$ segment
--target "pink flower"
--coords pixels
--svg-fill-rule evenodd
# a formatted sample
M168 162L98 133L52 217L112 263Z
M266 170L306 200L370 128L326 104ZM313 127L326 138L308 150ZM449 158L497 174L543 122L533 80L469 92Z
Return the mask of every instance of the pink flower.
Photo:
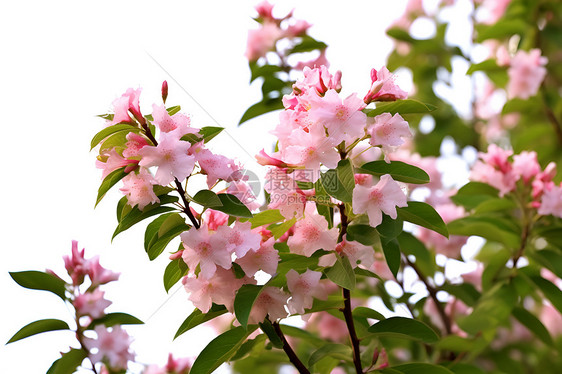
M226 241L229 248L229 252L234 252L237 257L244 257L249 250L257 250L260 246L261 236L251 230L251 222L246 222L242 223L237 221L233 227L225 226L221 226L217 228L216 235L220 235Z
M75 239L72 242L72 247L71 256L63 256L65 267L68 273L71 277L75 286L83 283L85 275L88 273L90 266L90 262L84 258L85 249L78 251L78 243Z
M199 264L201 271L199 276L209 280L215 273L217 269L217 265L225 269L230 269L232 260L231 256L232 252L230 250L232 247L222 235L215 234L211 234L206 224L204 224L198 229L193 228L185 232L180 235L184 248L182 257L192 273Z
M485 162L478 161L474 164L469 179L489 184L500 191L500 197L514 190L516 182L520 177L513 171L512 165L508 159L514 152L505 150L504 150L494 144L489 145L487 153L479 153L480 158Z
M383 114L376 116L373 121L368 127L367 131L371 138L370 138L369 143L373 146L381 146L385 154L385 162L390 162L388 154L392 152L398 147L404 143L404 138L412 138L413 136L408 124L397 112L393 117L390 113L383 113Z
M279 257L278 251L274 248L275 238L271 237L260 244L259 248L248 251L243 257L237 258L235 262L240 265L246 275L250 277L254 276L257 271L261 270L271 275L276 273L280 257Z
M337 145L343 141L350 143L364 135L364 131L367 121L367 115L361 111L365 105L360 98L353 94L342 100L334 89L328 89L323 97L317 96L311 103L311 107L309 111L309 116L312 121L318 122L327 130L330 140L333 145Z
M326 251L331 251L335 250L337 243L338 232L337 228L328 229L328 223L324 216L319 215L316 211L313 204L308 204L305 210L305 217L297 222L294 227L294 234L288 239L287 243L290 248L291 252L303 255L309 257L318 249L322 249Z
M556 174L556 165L554 162L550 162L545 168L544 171L539 172L534 179L532 183L532 193L533 199L539 198L545 190L550 188L553 184L552 180Z
M94 256L90 261L90 265L88 270L88 274L91 280L93 288L99 285L108 283L114 281L118 280L120 274L106 269L101 266L99 262L99 256Z
M140 157L139 152L143 147L149 144L147 139L140 135L133 132L130 132L126 137L127 140L126 147L123 151L123 157L129 158Z
M534 49L528 52L519 50L511 60L510 68L508 69L509 81L507 87L508 98L516 98L527 99L536 94L545 76L547 71L544 66L548 61L546 57L541 57L541 53L540 49Z
M297 95L301 95L310 91L317 96L325 94L330 89L337 91L338 93L341 89L341 78L342 74L341 71L337 71L334 75L330 74L327 66L323 65L314 68L304 67L303 70L303 78L297 81L293 86L294 94Z
M291 269L286 275L288 288L291 293L291 297L288 302L289 311L294 314L304 314L306 309L311 309L313 302L313 298L319 294L321 296L325 296L321 289L317 289L322 273L308 269L302 274L297 273L295 270Z
M194 128L190 127L190 118L180 113L177 113L172 116L170 116L164 105L159 105L153 104L153 123L163 132L173 134L178 139L187 134L197 134L199 130Z
M306 202L306 198L302 192L298 189L296 180L294 178L294 174L288 174L284 169L276 168L270 168L267 172L265 178L264 188L270 195L269 209L279 209L280 213L287 219L291 219L295 216L298 217L302 216Z
M155 175L155 180L161 185L166 185L172 182L176 178L181 181L185 179L193 170L195 160L194 156L187 154L190 147L190 142L181 141L174 136L161 132L159 146L145 146L139 152L142 158L138 165L148 168L154 166L158 168Z
M273 321L287 317L288 314L285 308L289 296L279 288L268 286L263 289L254 303L249 318L249 323L254 324L264 321L265 317L269 314L269 318Z
M106 308L113 303L107 300L103 297L105 293L99 289L95 289L95 290L91 292L87 292L79 295L74 299L73 304L77 311L77 314L81 316L89 316L94 319L102 317L105 313L105 308Z
M251 186L243 180L230 182L226 191L229 194L236 196L249 210L253 211L261 207L261 205L257 199Z
M278 40L284 37L285 33L279 27L276 23L266 19L259 29L248 31L247 47L245 55L249 61L255 61L264 56L267 52L275 49L275 45Z
M96 160L96 167L103 170L102 175L102 180L106 178L110 174L114 171L118 169L123 167L127 167L135 165L140 161L136 160L132 160L126 159L121 155L117 152L115 148L113 148L99 156L106 159L106 161Z
M229 215L225 213L211 209L207 209L203 214L204 221L207 223L209 230L216 231L219 226L226 225L228 221Z
M407 198L397 182L393 180L390 175L386 174L381 177L379 182L374 187L355 186L353 193L353 212L356 214L362 214L367 213L370 225L374 227L378 226L382 221L382 213L385 213L393 219L397 219L397 214L396 207L407 207Z
M349 339L349 333L345 321L334 316L326 312L320 312L318 313L314 313L308 323L315 323L318 329L319 335L322 339L329 339L336 342L343 342Z
M133 360L135 355L129 351L131 340L128 334L118 325L107 328L102 325L97 325L94 329L97 335L97 339L88 338L84 338L84 345L90 352L90 358L93 363L101 362L104 358L108 360L109 366L113 369L127 369L127 362ZM96 352L92 353L93 349Z
M275 166L281 168L285 168L289 166L286 163L279 159L273 158L275 157L270 156L262 149L255 157L258 163L263 166L268 166L266 165Z
M139 100L141 89L134 90L130 87L121 97L113 101L114 111L114 115L113 120L108 124L113 125L120 123L130 123L131 119L128 113L129 111L142 123L144 120L140 111Z
M542 196L540 208L539 206L537 213L541 215L552 215L557 217L562 218L562 184L558 186L553 186L552 188L545 190Z
M255 9L258 13L259 17L263 18L264 19L268 19L273 20L274 18L272 14L272 11L274 6L266 0L264 0L255 6Z
M347 238L347 233L343 238L341 242L337 245L335 251L348 258L353 269L359 265L366 268L370 268L373 264L375 260L375 253L373 247L364 245L358 242L354 241L348 241Z
M394 75L389 72L387 68L383 66L378 72L374 67L371 71L371 77L372 83L369 91L363 100L366 105L374 101L394 101L400 99L404 99L407 97L407 93L398 87L394 82Z
M197 277L192 274L183 278L182 282L186 291L190 293L189 300L200 310L204 313L208 312L213 303L226 306L228 310L233 311L233 305L237 290L244 284L252 282L250 278L244 278L238 279L232 270L227 270L218 268L212 277L208 278L202 277L201 274Z
M519 154L513 157L513 170L516 175L523 178L523 182L527 183L538 174L542 170L538 162L536 152L532 151L530 152L524 151Z
M123 178L123 186L120 190L123 194L127 196L127 203L132 207L138 205L138 209L143 210L147 205L159 202L160 201L154 192L153 187L157 182L151 174L146 169L141 168L138 173L132 172Z
M188 153L193 155L201 167L203 173L207 175L207 184L209 188L213 187L219 179L222 180L230 180L241 168L235 161L222 155L215 155L209 150L205 148L202 142L200 142L192 146Z

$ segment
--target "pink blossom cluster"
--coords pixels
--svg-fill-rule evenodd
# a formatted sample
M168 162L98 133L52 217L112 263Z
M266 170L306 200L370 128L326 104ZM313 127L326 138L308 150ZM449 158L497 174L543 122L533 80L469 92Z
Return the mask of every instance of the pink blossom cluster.
M109 147L102 144L96 166L103 170L102 180L117 169L124 168L126 175L123 179L122 193L127 197L128 204L142 210L149 204L158 203L159 199L154 190L155 185L166 186L175 181L181 182L197 171L206 175L208 188L212 188L220 180L231 182L236 185L230 187L229 192L251 202L256 199L249 198L251 191L240 172L242 166L232 159L210 151L203 140L192 143L188 140L200 139L199 129L192 127L190 117L181 113L170 114L164 105L153 104L150 121L142 115L138 102L141 89L129 90L114 102L114 115L109 125L126 123L131 125L131 131L127 134L125 143ZM159 131L158 141L150 129L151 124ZM134 114L132 119L128 113Z
M73 240L71 256L63 256L66 270L72 279L72 295L70 300L76 310L77 335L81 344L89 353L89 358L93 364L101 363L113 370L119 370L126 369L128 362L133 360L135 356L130 350L131 339L125 330L118 325L107 327L103 324L97 324L94 329L96 337L92 338L83 335L84 330L95 320L102 318L106 315L105 309L113 303L105 298L105 293L98 286L117 280L120 275L102 267L99 262L99 256L88 260L84 256L85 250L78 251L78 242ZM91 280L88 288L84 291L82 286L87 276Z
M527 192L530 206L537 209L537 213L541 215L552 215L562 218L562 185L556 185L553 180L556 173L556 166L554 162L549 163L543 170L538 162L536 151L524 151L514 156L512 151L503 149L491 143L486 153L479 153L480 159L473 167L471 174L471 180L487 183L499 190L500 197L520 189Z
M167 362L165 366L161 367L157 365L150 365L144 370L142 374L188 374L194 361L190 358L174 358L172 354L169 354Z
M257 20L260 25L258 29L250 30L248 34L247 45L245 56L250 61L256 61L271 51L282 53L276 49L277 42L282 39L286 39L290 41L296 38L304 36L311 25L307 21L295 19L292 11L283 17L278 18L273 15L273 5L266 0L264 0L255 7L258 14ZM325 63L325 58L323 52L314 63Z
M506 89L509 98L514 98L527 99L536 95L547 73L545 66L548 61L546 57L541 56L541 49L533 49L528 52L520 50L511 58L508 70L509 81Z

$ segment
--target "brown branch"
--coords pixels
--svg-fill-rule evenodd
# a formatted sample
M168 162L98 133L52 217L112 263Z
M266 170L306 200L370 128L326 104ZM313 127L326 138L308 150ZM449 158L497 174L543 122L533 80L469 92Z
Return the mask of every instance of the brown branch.
M431 285L426 278L419 268L413 263L404 255L405 261L417 274L419 279L423 282L427 290L437 309L439 315L444 325L447 335L450 335L452 332L452 324L451 320L447 314L439 301L437 297L437 292L436 288Z
M526 224L521 235L521 242L520 247L515 255L513 259L513 269L516 269L519 259L523 256L524 250L525 249L529 234L530 230L530 228L528 224Z
M283 349L288 357L290 361L301 374L310 374L310 372L306 366L300 360L294 351L288 343L284 335L278 322L273 322L272 324L276 333L279 337L283 344Z
M350 290L343 288L344 306L343 310L342 310L349 333L352 345L353 353L353 360L355 368L357 374L363 374L360 353L360 342L357 336L352 315L351 302Z

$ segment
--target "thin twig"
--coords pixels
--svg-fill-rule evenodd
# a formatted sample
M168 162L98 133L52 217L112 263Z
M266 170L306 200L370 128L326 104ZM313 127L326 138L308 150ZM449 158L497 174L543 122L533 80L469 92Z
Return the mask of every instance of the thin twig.
M306 366L300 360L287 341L282 331L278 322L273 322L272 324L276 333L282 341L283 345L283 349L288 357L290 361L301 374L310 374L310 372Z
M343 288L344 306L343 310L342 310L349 333L352 345L353 353L353 360L356 371L357 374L363 374L360 353L360 342L357 336L352 315L351 302L350 290Z

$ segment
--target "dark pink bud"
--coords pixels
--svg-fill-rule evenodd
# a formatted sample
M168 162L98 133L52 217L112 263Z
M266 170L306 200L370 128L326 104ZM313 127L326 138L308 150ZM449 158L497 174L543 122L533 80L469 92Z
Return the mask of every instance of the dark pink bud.
M162 84L162 90L161 88L162 94L162 98L164 103L165 103L168 95L168 85L166 80L164 80Z

